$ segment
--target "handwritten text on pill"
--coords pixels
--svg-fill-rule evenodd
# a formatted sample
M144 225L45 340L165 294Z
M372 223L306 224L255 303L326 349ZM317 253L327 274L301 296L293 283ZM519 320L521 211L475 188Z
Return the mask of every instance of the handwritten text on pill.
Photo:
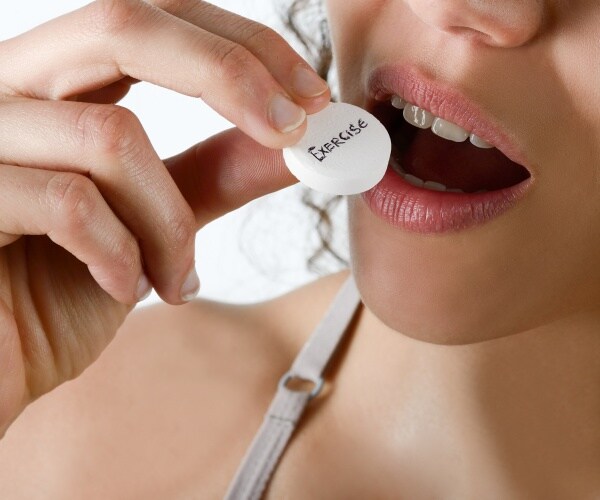
M331 139L322 146L318 148L314 146L308 148L308 153L309 153L320 162L326 159L327 155L333 152L336 148L340 148L354 137L362 132L368 125L366 121L359 119L356 125L351 123L347 129L339 133L338 136Z

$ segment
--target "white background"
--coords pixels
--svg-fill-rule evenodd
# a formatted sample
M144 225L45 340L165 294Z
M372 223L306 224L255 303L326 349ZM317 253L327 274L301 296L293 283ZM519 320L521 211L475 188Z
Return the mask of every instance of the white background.
M196 240L196 265L202 284L200 296L225 302L242 303L258 302L286 292L318 276L307 271L305 262L319 241L314 227L316 219L313 213L300 202L301 186L297 184L291 187L261 198L205 226L198 234ZM206 138L232 125L199 100L184 96L141 82L133 88L128 96L120 103L134 111L138 115L159 155L163 158L173 155ZM43 22L89 3L83 0L21 0L2 3L0 9L0 39L6 39L26 31ZM212 3L269 25L282 32L272 2L265 0L217 0ZM346 200L335 213L335 232L341 240L336 246L347 259ZM160 300L154 291L142 305L154 303ZM329 273L341 267L330 259Z

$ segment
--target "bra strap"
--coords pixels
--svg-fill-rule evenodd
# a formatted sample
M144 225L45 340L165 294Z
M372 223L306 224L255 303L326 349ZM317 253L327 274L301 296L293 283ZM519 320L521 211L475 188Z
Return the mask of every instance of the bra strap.
M225 496L225 500L259 500L277 463L283 452L308 402L319 394L323 385L322 374L347 328L360 302L360 296L351 273L333 301L322 320L318 325L295 359L290 369L281 377L276 394L267 411L261 426L250 445ZM313 386L311 390L292 390L288 386L293 379L312 382Z

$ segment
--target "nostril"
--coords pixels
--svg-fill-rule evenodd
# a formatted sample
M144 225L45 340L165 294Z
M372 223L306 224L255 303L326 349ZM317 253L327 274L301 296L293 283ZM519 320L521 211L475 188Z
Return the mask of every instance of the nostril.
M405 0L415 15L426 24L440 30L463 38L495 47L512 48L521 46L526 44L536 37L543 28L545 13L544 3L537 0L505 0L501 1L487 0L445 0L441 1Z
M494 40L494 38L488 34L477 29L468 27L460 26L452 26L445 29L448 33L456 35L475 42L479 42L483 43L487 45L498 45Z
M521 46L527 43L536 36L537 30L533 30L532 26L509 26L491 25L486 29L482 22L479 28L461 25L449 25L444 27L443 31L470 41L484 44L493 47L513 48Z

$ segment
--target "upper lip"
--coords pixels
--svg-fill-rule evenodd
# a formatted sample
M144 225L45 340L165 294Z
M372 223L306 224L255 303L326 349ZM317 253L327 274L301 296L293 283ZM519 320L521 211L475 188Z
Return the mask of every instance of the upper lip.
M377 102L387 99L393 95L397 95L406 101L430 112L434 115L443 119L449 121L478 136L495 147L511 160L530 170L527 158L523 151L509 135L505 128L486 112L476 103L465 96L460 90L453 88L448 83L436 82L425 76L423 72L414 66L404 65L386 65L375 69L370 76L368 84L370 101L366 107L370 111L375 107Z

